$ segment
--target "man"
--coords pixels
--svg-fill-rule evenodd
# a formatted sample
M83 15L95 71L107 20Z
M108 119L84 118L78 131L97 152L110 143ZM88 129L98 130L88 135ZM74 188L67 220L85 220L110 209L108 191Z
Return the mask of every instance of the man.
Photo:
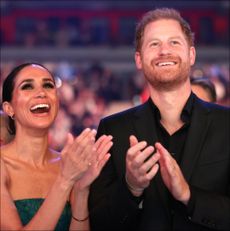
M110 152L111 156L102 173L92 186L89 200L91 231L112 230L140 231L179 230L230 230L230 186L229 109L202 101L191 92L190 76L190 68L194 63L196 54L193 42L193 35L188 24L182 19L178 12L172 9L163 8L152 11L146 14L137 26L136 35L136 48L135 59L137 68L143 71L149 87L150 97L147 102L139 106L103 119L100 123L98 130L98 136L110 133L113 137L113 146Z

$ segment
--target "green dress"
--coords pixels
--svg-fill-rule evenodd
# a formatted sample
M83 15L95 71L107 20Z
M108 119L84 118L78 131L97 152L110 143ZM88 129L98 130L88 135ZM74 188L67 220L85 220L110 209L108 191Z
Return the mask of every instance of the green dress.
M23 225L26 225L32 218L36 213L42 204L44 200L45 199L38 199L26 199L18 200L14 201ZM70 204L71 203L67 202L64 208L61 216L59 220L55 229L55 231L65 231L69 230L69 228L71 220L71 209Z

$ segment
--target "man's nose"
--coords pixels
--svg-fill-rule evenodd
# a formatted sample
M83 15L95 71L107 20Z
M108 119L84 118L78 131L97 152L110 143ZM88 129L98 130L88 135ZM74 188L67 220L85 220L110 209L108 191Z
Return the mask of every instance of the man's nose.
M166 55L171 54L171 48L168 43L162 43L160 47L159 53L161 54L159 55Z

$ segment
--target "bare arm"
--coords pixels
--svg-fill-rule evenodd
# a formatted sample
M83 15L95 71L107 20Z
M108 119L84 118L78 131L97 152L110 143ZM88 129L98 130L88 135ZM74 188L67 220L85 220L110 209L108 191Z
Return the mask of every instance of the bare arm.
M102 135L97 141L94 146L94 150L93 155L91 159L90 166L89 168L82 177L82 178L77 181L74 186L71 196L72 219L70 227L70 230L86 230L84 231L90 230L89 223L88 199L89 193L89 188L91 184L97 177L108 160L110 156L108 152L112 145L113 145L111 136Z
M6 230L53 230L57 223L72 189L74 183L82 177L89 167L88 164L90 160L91 156L88 147L92 147L94 143L95 132L92 132L90 129L82 131L84 132L74 140L72 136L69 136L67 145L65 147L62 152L62 157L63 165L62 169L56 179L42 205L38 211L28 224L23 227L23 226L20 220L19 215L15 206L12 198L8 189L8 182L7 170L5 164L1 159L1 229Z

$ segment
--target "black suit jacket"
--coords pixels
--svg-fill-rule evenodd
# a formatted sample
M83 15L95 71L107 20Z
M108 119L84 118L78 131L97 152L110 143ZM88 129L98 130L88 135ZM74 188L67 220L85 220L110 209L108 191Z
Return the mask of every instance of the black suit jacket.
M104 134L112 134L114 145L110 151L111 157L101 173L91 187L89 203L91 227L92 231L113 230L119 231L123 230L127 231L180 230L207 230L211 229L222 230L230 230L230 151L229 147L230 135L230 118L229 108L222 107L218 105L207 103L199 99L195 96L192 113L191 121L180 167L184 176L192 191L193 199L192 207L189 212L187 207L178 201L173 204L177 205L172 208L169 202L169 194L160 176L160 170L152 180L150 186L146 189L141 199L134 198L127 188L124 178L125 172L125 163L126 153L129 147L129 136L133 134L137 137L139 141L144 140L151 146L157 141L154 117L148 101L142 105L133 108L123 112L110 116L101 120L98 130L98 137ZM143 203L141 208L140 208L140 199Z

